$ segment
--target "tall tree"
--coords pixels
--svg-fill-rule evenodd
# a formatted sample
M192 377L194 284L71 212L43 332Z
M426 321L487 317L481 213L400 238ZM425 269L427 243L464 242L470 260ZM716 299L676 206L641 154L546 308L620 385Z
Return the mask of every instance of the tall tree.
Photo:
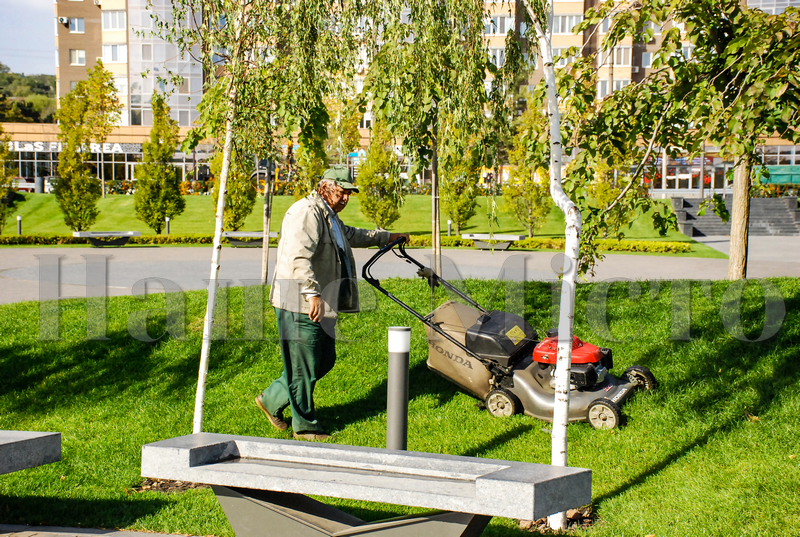
M461 229L477 211L477 198L479 193L478 182L480 177L481 157L476 141L478 136L472 136L455 143L443 144L441 174L441 203L443 212L446 213L455 226L456 235L461 235ZM457 131L450 130L451 135L464 136Z
M16 193L13 187L13 175L7 166L7 163L10 159L10 151L8 147L9 139L4 133L2 126L0 124L0 233L1 233L9 216L15 211L15 197Z
M137 216L159 235L165 224L166 217L173 219L184 211L185 203L179 187L180 180L178 169L170 162L178 144L179 128L177 122L170 117L170 109L163 95L155 90L152 97L153 125L150 131L150 139L143 144L143 162L136 167L136 189L134 197L134 205Z
M258 185L255 179L250 179L255 167L252 159L235 151L231 154L231 160L227 185L227 194L225 198L224 229L237 232L244 224L248 216L252 213L258 192ZM217 202L221 191L220 180L223 158L223 153L219 151L211 158L209 169L215 179L214 186L214 197Z
M58 137L62 145L58 168L59 178L54 186L54 193L64 216L65 224L74 231L86 230L93 225L99 213L96 204L102 194L100 180L92 175L86 164L91 155L89 148L90 142L103 143L113 127L119 123L122 106L116 96L116 90L111 73L104 68L102 62L98 61L96 66L89 70L89 79L78 82L73 90L63 97L56 117L60 125Z
M346 102L336 101L328 104L328 112L330 119L328 137L323 147L330 163L345 164L349 153L354 150L359 148L361 139L358 127L363 114L358 109L357 102L350 100Z
M509 180L503 187L504 210L513 215L526 227L529 237L533 236L534 231L540 227L551 210L552 204L549 194L549 183L543 179L547 174L548 164L545 153L540 151L529 154L526 139L533 132L546 132L548 120L538 107L529 106L517 120L515 126L517 131L513 138L508 158L512 168Z
M382 121L377 121L373 124L371 141L365 160L359 169L358 181L359 191L358 195L361 211L367 219L375 224L379 228L386 229L400 217L399 210L404 201L398 158L394 150L393 143L394 139Z
M370 2L365 9L367 23L364 34L372 38L372 46L367 48L370 63L364 86L363 98L372 102L373 116L383 120L393 134L403 139L404 153L412 158L414 166L408 173L412 176L431 165L432 171L432 204L433 270L441 274L441 246L439 212L439 157L443 143L456 144L463 139L450 134L450 129L460 132L479 132L485 120L486 91L484 86L489 60L483 41L484 24L487 14L483 0L446 0L439 2L420 0L387 0Z
M183 150L189 150L203 139L214 137L221 141L223 152L212 259L193 431L202 431L206 382L215 304L226 196L234 146L242 153L251 152L262 158L277 156L280 143L298 130L301 145L318 148L326 138L327 114L323 98L336 94L344 81L352 81L357 48L354 29L359 14L349 5L343 6L333 0L302 0L295 2L266 2L254 0L171 0L172 8L166 16L156 15L155 32L179 47L182 54L190 54L202 63L208 77L200 111L199 125L187 137Z
M800 11L790 7L781 15L769 15L735 0L675 0L665 3L660 0L653 0L619 7L607 3L587 14L593 22L613 11L615 23L606 38L608 48L629 35L643 36L646 41L654 34L649 24L673 26L663 34L661 48L653 57L653 73L645 82L630 89L631 97L661 109L671 121L666 121L673 129L663 135L662 147L680 147L691 156L700 155L706 142L719 147L723 155L733 159L735 164L730 257L728 277L733 280L746 277L750 196L752 168L758 162L757 149L763 138L776 135L796 143L800 140L800 132L796 129L800 116L800 81L795 68L800 62ZM683 40L691 42L691 49L683 48Z

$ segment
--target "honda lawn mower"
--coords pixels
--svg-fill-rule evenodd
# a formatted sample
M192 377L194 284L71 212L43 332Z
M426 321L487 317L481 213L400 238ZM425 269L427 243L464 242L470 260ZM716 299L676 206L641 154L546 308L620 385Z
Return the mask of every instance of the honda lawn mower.
M448 282L414 259L404 250L405 238L400 238L379 250L363 267L362 278L411 313L425 325L429 347L427 367L482 401L493 416L510 416L520 412L545 421L553 421L555 373L558 338L556 330L550 330L540 342L535 330L520 316L497 310L487 311ZM573 337L569 414L570 422L587 421L597 429L612 429L621 423L621 406L639 388L654 389L658 383L648 368L640 366L629 367L619 379L612 375L613 360L611 349L601 348ZM378 280L369 275L372 265L389 251L418 268L417 275L428 281L431 288L441 285L467 303L447 301L425 317L383 288Z

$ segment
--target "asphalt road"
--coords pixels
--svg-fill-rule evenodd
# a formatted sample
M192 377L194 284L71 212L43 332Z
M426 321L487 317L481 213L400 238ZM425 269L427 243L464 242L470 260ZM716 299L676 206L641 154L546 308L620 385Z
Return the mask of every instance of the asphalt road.
M162 279L172 289L189 290L204 289L210 276L212 247L168 247L127 246L118 248L0 248L0 304L40 299L40 287L43 292L42 298L57 298L48 290L47 282L59 283L59 297L85 297L87 292L87 264L91 266L88 285L102 285L104 277L107 296L131 295L134 284L148 278ZM558 278L554 267L560 267L561 254L549 252L508 252L455 249L444 251L443 271L445 279L472 278L499 278L504 263L508 262L505 277L509 279L552 280ZM725 279L727 271L727 259L610 254L597 266L596 275L587 279L593 281L625 278L635 280L674 279ZM748 277L800 276L800 237L758 237L753 239L750 247ZM230 281L229 285L241 285L260 279L261 248L225 248L221 251L219 279ZM372 274L378 278L415 276L415 268L390 253L375 264ZM701 240L710 246L726 253L730 243L727 237L709 237ZM377 251L373 249L357 249L355 253L360 276L362 266ZM408 250L423 265L429 265L430 250ZM39 269L49 264L59 264L58 277L53 269ZM151 280L147 289L160 290L162 285ZM275 251L271 248L270 270L274 267Z

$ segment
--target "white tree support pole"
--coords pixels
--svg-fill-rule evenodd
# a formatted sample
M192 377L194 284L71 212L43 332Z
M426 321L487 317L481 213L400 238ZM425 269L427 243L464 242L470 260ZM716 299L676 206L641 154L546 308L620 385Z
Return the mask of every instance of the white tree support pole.
M432 171L431 185L432 211L432 244L433 264L432 269L437 275L442 276L441 246L440 225L440 205L439 186L438 159L438 129L434 125L434 137L432 161L431 167Z
M267 167L264 191L263 224L262 255L262 267L261 271L263 280L266 285L268 278L269 248L269 239L271 220L272 194L272 187L271 176L274 165L274 163L270 161Z
M230 106L226 123L226 135L223 153L223 164L221 172L217 206L214 242L208 290L207 308L204 323L204 329L195 405L193 427L193 433L200 433L203 429L204 406L205 392L209 360L214 313L215 307L221 245L221 241L224 224L224 212L232 149L233 131L233 124L235 112L236 88L232 85L229 91L229 102Z
M566 222L565 233L566 237L564 266L562 279L558 333L557 360L555 378L555 396L552 432L551 464L555 466L568 466L567 441L569 406L569 382L573 333L575 295L581 227L581 218L580 211L564 192L561 183L561 159L562 149L560 127L560 116L550 35L553 11L552 0L549 3L549 24L548 33L544 32L541 22L529 5L530 0L524 0L525 6L534 24L537 33L546 86L550 132L550 185L551 197L564 214ZM566 514L562 512L548 516L548 525L555 530L563 530L566 526Z

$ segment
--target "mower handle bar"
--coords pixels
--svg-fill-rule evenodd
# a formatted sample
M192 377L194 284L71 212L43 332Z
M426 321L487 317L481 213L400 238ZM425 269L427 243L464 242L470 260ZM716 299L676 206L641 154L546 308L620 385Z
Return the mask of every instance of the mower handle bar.
M405 237L401 237L379 249L377 253L365 264L362 270L362 275L363 279L400 304L407 309L415 314L418 318L422 319L421 315L415 312L392 295L381 286L379 280L371 276L369 272L373 264L385 254L397 246L399 251L398 257L402 257L405 261L418 267L417 275L424 279L428 280L431 289L440 284L482 312L486 312L486 310L473 300L447 281L439 276L430 268L425 266L409 255L405 250L405 244L407 241Z
M494 374L509 374L506 370L498 365L486 360L470 350L463 344L442 329L428 318L423 316L380 285L380 281L372 276L369 271L374 263L397 245L400 254L395 254L403 258L408 262L418 267L418 275L429 282L431 289L440 284L456 294L484 313L487 311L469 297L454 287L450 283L436 275L430 268L426 267L410 256L405 250L404 245L406 241L406 237L401 237L379 249L377 253L363 266L362 273L363 279L402 307L431 329L483 364Z

